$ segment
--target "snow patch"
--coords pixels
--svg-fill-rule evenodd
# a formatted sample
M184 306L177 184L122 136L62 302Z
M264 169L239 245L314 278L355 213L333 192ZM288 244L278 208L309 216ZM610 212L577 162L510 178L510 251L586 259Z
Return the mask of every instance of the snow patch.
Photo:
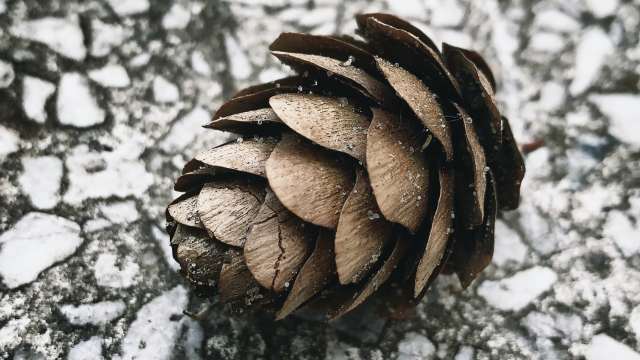
M100 69L93 70L88 73L89 77L101 85L105 87L121 88L129 86L130 82L129 76L123 66L117 65L108 65Z
M11 289L35 280L41 272L58 261L62 261L72 254L82 244L83 240L79 235L81 227L76 223L61 217L37 212L31 212L23 217L9 230L0 236L0 244L4 244L0 249L0 272L6 285ZM23 251L28 248L31 251Z
M405 0L401 1L393 0L388 0L387 3L390 12L402 18L424 18L426 14L426 11L422 1L420 0Z
M124 224L133 222L139 219L140 215L136 208L136 203L132 200L121 202L111 204L104 204L99 207L103 215L113 223Z
M588 8L596 17L600 18L612 15L614 14L618 6L619 0L586 0L586 4Z
M200 131L202 126L211 120L211 116L207 111L200 107L196 107L181 119L176 122L172 127L168 135L160 144L160 148L166 152L175 152L183 149L192 142Z
M119 16L124 17L130 15L141 13L148 11L149 7L149 0L107 0L109 4L112 8Z
M555 82L547 82L542 88L539 103L542 109L547 111L551 111L558 110L565 102L566 94L566 90L564 86L559 83Z
M564 39L560 36L554 33L542 32L536 32L530 37L529 47L534 50L544 52L552 53L556 53L560 51L565 47L565 43Z
M640 223L633 224L626 214L618 210L613 210L608 213L606 222L603 228L603 236L612 239L617 245L625 257L629 257L637 253L640 249Z
M186 9L182 6L178 4L174 4L169 11L162 19L162 24L165 29L181 29L185 28L188 24L191 17L191 13Z
M94 336L86 341L82 341L70 349L67 359L70 360L101 360L105 358L102 355L102 338L98 336Z
M106 219L102 218L101 218L89 220L83 225L83 231L87 233L92 232L94 232L108 227L112 225L111 222Z
M465 12L464 8L459 4L457 0L449 0L445 1L439 0L427 0L426 5L430 11L430 24L435 27L456 27L462 22ZM412 15L408 15L411 17L421 17L422 12L417 12ZM404 2L390 1L397 5L404 4ZM416 8L414 9L417 11L420 9Z
M457 354L454 359L455 360L474 360L475 351L473 347L467 346L462 346Z
M24 170L23 174L19 177L18 181L22 189L29 197L32 204L39 209L50 209L56 206L60 199L59 190L63 172L63 165L61 160L54 156L44 156L40 157L28 157L22 158L22 163Z
M560 11L553 9L555 10L548 10L541 12L536 16L534 21L534 25L538 27L559 32L574 32L578 31L581 27L580 23L570 16Z
M137 68L146 65L150 61L151 55L148 53L141 53L130 60L129 65L132 68Z
M629 94L595 94L589 96L588 100L595 104L603 114L609 118L609 133L621 141L629 144L635 149L640 149L640 138L636 135L640 133L640 104L640 96Z
M27 316L17 319L13 319L7 322L0 330L0 348L17 346L22 340L21 334L26 331L26 327L31 321Z
M104 110L100 108L90 91L87 79L80 74L75 73L66 73L61 77L58 94L57 103L57 108L58 118L61 124L79 127L90 127L104 122L106 114Z
M629 325L632 331L635 333L637 341L639 341L640 343L640 305L639 305L635 307L631 313L629 320Z
M593 337L586 349L584 355L586 360L608 360L612 359L621 360L640 360L640 355L626 345L615 340L605 334L598 334Z
M79 61L83 60L86 55L86 49L83 42L83 34L76 16L68 19L48 17L36 20L22 22L10 29L10 33L15 36L34 41L44 43L53 50L68 58Z
M170 239L168 234L163 230L162 230L156 226L152 226L152 233L154 238L159 244L160 248L163 252L165 259L170 267L175 270L180 269L180 264L176 262L173 257L172 248L170 245Z
M142 359L169 359L179 331L184 321L172 321L172 316L178 315L182 318L182 311L188 304L187 290L183 286L178 286L173 289L154 299L140 309L135 320L129 328L127 334L122 342L122 357L117 356L113 359L125 360Z
M139 266L128 257L123 260L118 257L117 255L109 253L104 253L99 255L94 268L94 274L98 285L115 288L125 288L137 283L140 272ZM118 267L117 263L122 265Z
M242 49L239 45L235 38L226 32L224 35L225 45L229 59L231 73L234 78L242 80L247 78L252 74L252 69L248 59L246 55Z
M575 54L576 58L574 78L569 89L570 93L574 96L579 95L592 85L597 78L607 56L611 55L614 49L613 45L609 37L599 28L591 28L584 33L577 46Z
M205 59L203 54L199 51L192 51L191 58L191 67L197 72L203 75L207 76L211 75L212 71L210 66Z
M18 150L19 148L19 143L20 139L18 134L14 131L10 129L0 126L0 161L3 161L6 156Z
M318 7L313 10L304 12L298 22L299 25L307 27L316 27L328 23L334 23L337 15L337 9L333 7Z
M262 84L263 83L269 82L281 79L290 74L288 74L282 70L274 67L272 68L268 68L263 70L259 75L259 80Z
M430 356L435 353L436 349L433 343L427 338L425 336L415 332L408 332L398 344L398 360L421 360Z
M527 253L527 248L522 241L518 234L501 220L497 219L495 225L495 247L492 261L499 266L503 266L510 260L514 261L519 264L523 262Z
M153 82L153 88L154 98L156 102L161 103L168 103L177 101L179 98L179 92L178 87L161 76L156 76Z
M54 84L31 76L25 76L23 82L23 107L27 116L38 123L43 124L46 120L45 104L47 100L54 92L56 88Z
M92 35L93 37L91 47L91 55L95 57L102 57L107 55L115 48L121 45L125 39L129 34L125 31L123 27L119 25L106 24L96 19L92 19Z
M551 269L546 267L536 266L535 267L521 271L511 277L496 281L486 280L478 287L478 294L484 298L491 305L502 310L509 310L518 311L525 307L544 292L548 291L557 280L557 274Z
M4 88L10 86L13 81L15 77L14 69L12 64L7 62L3 61L0 60L0 88Z
M126 306L123 301L106 301L100 303L81 305L77 307L70 305L65 305L60 307L60 311L65 315L71 324L78 325L91 324L100 325L105 324L118 317L124 313Z

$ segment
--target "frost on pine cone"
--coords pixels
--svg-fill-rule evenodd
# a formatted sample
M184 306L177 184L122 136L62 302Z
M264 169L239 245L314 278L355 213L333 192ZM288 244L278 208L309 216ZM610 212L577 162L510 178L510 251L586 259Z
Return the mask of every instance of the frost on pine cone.
M278 320L305 306L327 310L327 321L337 318L372 296L380 316L403 317L416 306L440 272L455 273L466 288L491 261L494 244L494 227L497 209L510 210L518 207L520 182L524 175L524 164L506 118L500 116L494 97L495 81L487 64L478 53L444 44L442 54L427 36L403 20L384 14L357 15L358 30L368 43L350 38L284 33L270 47L272 54L296 71L298 76L247 88L225 103L205 127L239 133L240 139L203 152L186 164L174 188L185 193L167 207L167 220L174 257L181 265L180 274L190 282L199 297L219 296L222 303L230 303L232 311L240 314L258 307L276 311Z

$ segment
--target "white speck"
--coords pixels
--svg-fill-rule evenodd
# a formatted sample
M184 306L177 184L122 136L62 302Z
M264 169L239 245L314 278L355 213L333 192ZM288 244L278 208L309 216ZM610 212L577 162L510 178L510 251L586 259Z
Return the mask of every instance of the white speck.
M18 150L19 148L18 144L20 140L18 134L14 131L4 127L0 125L0 161L3 161L6 156Z
M259 81L263 83L269 82L284 78L285 77L289 75L289 74L285 72L278 68L272 67L273 68L268 68L261 71L259 75Z
M315 27L323 24L330 23L334 23L336 18L337 12L336 7L318 7L313 10L305 12L302 17L298 20L299 26L311 27Z
M542 28L556 31L561 32L575 32L579 30L581 26L580 23L568 15L560 11L556 10L547 10L537 14L534 21L534 25Z
M290 286L289 282L285 282L284 285L285 288L288 288Z
M200 107L197 107L187 114L173 125L168 135L158 146L166 152L173 152L182 150L193 141L203 125L210 121L210 115L207 111Z
M590 87L597 77L607 56L613 53L613 44L607 35L599 28L591 28L585 32L577 46L576 53L576 61L574 79L569 89L571 94L575 96L583 92Z
M339 102L339 106L342 107L344 107L348 105L348 99L344 97L340 97L339 99L338 97Z
M640 360L640 354L639 354L626 345L615 340L605 334L598 334L593 337L587 347L584 354L586 360L608 360L612 359L619 360Z
M165 29L181 29L185 28L188 24L191 17L191 13L182 6L178 4L174 4L166 15L162 18L162 24Z
M99 207L103 215L112 222L115 223L124 224L133 222L139 219L140 215L136 208L136 203L132 200L127 201L119 202L112 204L104 204Z
M27 116L38 123L42 124L46 121L45 104L48 98L52 95L56 88L54 84L31 76L25 76L23 83L23 107Z
M17 25L11 28L10 32L15 36L38 42L44 43L53 50L71 59L80 61L84 59L86 55L86 49L83 42L83 34L80 28L77 17L72 17L68 19L50 17L36 20L21 22Z
M596 17L600 18L615 14L618 4L618 0L586 0L586 4L589 9Z
M14 69L13 68L12 64L7 62L3 61L0 60L0 88L4 88L10 86L13 81L15 77Z
M156 102L161 103L165 103L174 102L179 99L179 92L178 87L174 84L168 81L162 76L156 76L153 83L153 88L154 98Z
M93 232L106 228L112 225L111 222L106 219L102 218L101 218L89 220L83 225L83 231L86 233Z
M150 54L145 52L140 54L136 56L130 60L129 65L132 68L137 68L146 65L150 60L151 56Z
M556 53L562 50L565 46L565 42L563 38L559 35L554 33L544 32L536 32L530 37L529 47L534 50L544 52L552 53Z
M398 344L398 360L420 360L428 358L435 353L436 349L433 343L427 338L425 336L415 332L408 332Z
M95 57L102 57L107 55L111 52L113 48L120 46L125 39L129 34L119 25L115 25L104 23L96 19L92 19L91 25L93 38L92 40L90 54Z
M542 109L549 111L558 110L565 102L565 87L560 84L556 82L547 82L541 89L540 105Z
M116 14L122 17L135 14L142 13L148 11L149 7L149 0L108 0L109 5L110 5Z
M98 336L92 336L89 340L80 342L76 345L71 348L68 355L67 360L101 360L105 358L102 355L102 338Z
M486 299L489 304L497 308L504 310L512 310L517 311L525 307L532 301L546 291L548 291L557 280L557 274L549 268L538 266L519 272L511 277L496 281L486 280L478 287L478 294Z
M61 313L65 315L71 324L78 325L82 325L90 323L98 325L105 324L122 315L125 311L126 307L123 301L106 301L93 304L87 304L76 307L72 305L65 305L60 307Z
M420 18L426 14L426 10L423 4L423 1L417 0L407 0L401 1L387 0L387 5L391 13L400 17L407 18Z
M157 297L141 308L122 342L122 350L123 354L120 360L146 359L169 359L180 330L184 321L171 321L172 314L182 316L182 311L188 304L187 290L183 286L178 286ZM141 342L145 342L146 346L140 346ZM190 318L185 323L191 323Z
M248 78L252 72L252 68L246 55L234 37L227 33L225 33L224 36L227 53L229 57L230 67L231 73L234 78L242 80Z
M640 249L640 226L637 224L634 225L624 213L618 210L613 210L608 213L607 219L603 229L603 236L612 239L617 244L624 256L628 257L637 253Z
M102 123L105 119L105 111L99 107L90 90L87 79L79 73L66 73L61 78L58 92L57 105L58 120L64 125L69 125L77 127L88 127Z
M502 266L510 260L514 261L520 265L524 260L528 251L527 247L523 243L519 235L512 229L505 224L504 221L497 219L495 225L495 241L496 245L494 249L493 262L499 266Z
M158 243L163 252L168 265L174 270L180 269L180 264L175 261L173 257L172 250L170 243L169 235L165 231L161 229L156 226L152 226L152 233L154 238Z
M0 249L0 274L3 278L4 283L11 289L35 280L40 273L51 265L68 257L82 244L83 240L79 235L81 227L76 223L58 216L35 212L31 212L23 217L9 230L0 236L0 244L4 244Z
M640 149L640 139L637 135L640 131L640 121L637 120L640 118L640 96L629 94L598 94L589 96L589 100L598 106L600 111L609 118L609 133L623 142L630 144L636 149Z
M369 219L370 220L374 220L380 218L380 215L376 213L375 214L372 210L368 210L367 215Z
M108 65L102 68L90 71L88 74L91 79L97 82L101 85L107 87L120 88L129 86L130 82L129 76L123 66L117 65Z
M138 282L140 277L140 270L138 265L130 259L132 258L121 256L121 260L118 255L109 253L101 253L98 257L94 267L94 274L98 285L115 288L126 288Z
M455 360L474 360L475 351L473 347L467 346L462 346L457 354L454 359Z
M62 161L58 158L54 156L43 156L34 158L28 157L22 158L22 163L24 171L19 178L18 181L22 189L29 197L32 204L39 209L50 209L56 206L60 199L59 191L61 179L63 174L63 168Z
M191 53L191 67L197 72L203 75L207 76L211 75L211 68L205 59L201 51L196 50Z

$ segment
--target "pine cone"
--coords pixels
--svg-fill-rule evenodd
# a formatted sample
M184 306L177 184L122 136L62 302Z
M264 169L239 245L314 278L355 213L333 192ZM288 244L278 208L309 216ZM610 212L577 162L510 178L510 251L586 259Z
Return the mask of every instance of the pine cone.
M442 54L427 36L403 20L387 14L366 14L356 16L360 34L369 41L365 43L351 38L284 33L269 46L272 54L295 70L299 75L244 89L222 106L205 127L241 134L237 140L201 153L187 163L174 188L185 193L167 207L167 220L174 256L181 266L180 274L191 283L197 295L204 297L219 295L221 303L231 303L233 311L240 314L258 307L276 311L278 320L305 306L326 310L329 321L351 310L369 296L374 296L380 316L401 317L412 311L440 272L456 273L465 289L491 261L494 244L494 227L497 209L510 210L518 207L520 182L524 175L524 164L506 118L500 116L494 97L495 81L487 64L478 53L444 44Z

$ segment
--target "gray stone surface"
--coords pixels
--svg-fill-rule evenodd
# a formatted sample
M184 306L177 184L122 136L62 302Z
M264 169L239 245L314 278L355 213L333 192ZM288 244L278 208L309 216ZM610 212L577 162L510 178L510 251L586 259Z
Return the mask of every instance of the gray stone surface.
M640 359L640 95L640 0L350 0L239 0L235 1L171 0L0 0L0 295L0 358L13 359L454 359ZM290 72L269 55L267 45L283 31L353 34L355 13L386 10L407 18L435 39L482 52L497 76L499 109L509 118L520 143L543 138L546 146L526 155L528 174L523 183L522 205L518 211L500 214L495 262L464 292L453 276L441 276L416 310L404 320L378 320L363 308L328 325L310 310L275 323L271 313L259 312L230 318L222 307L198 324L180 314L183 307L194 310L204 306L175 274L163 228L164 207L175 195L170 189L183 164L198 152L228 140L230 135L198 127L239 88L284 76ZM44 163L40 179L34 167Z

